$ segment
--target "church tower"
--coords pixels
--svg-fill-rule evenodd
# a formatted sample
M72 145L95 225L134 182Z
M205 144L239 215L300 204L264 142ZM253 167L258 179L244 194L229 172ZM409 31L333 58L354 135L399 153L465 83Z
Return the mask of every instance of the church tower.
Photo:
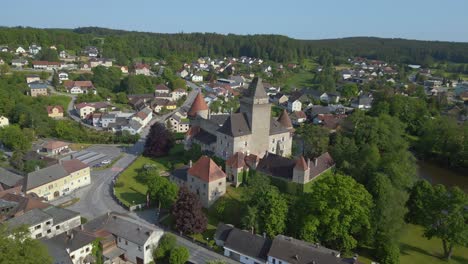
M269 140L271 116L271 106L269 102L269 98L265 91L261 78L256 77L253 80L248 89L247 93L240 101L240 112L246 115L247 120L252 133L250 139L249 149L251 153L255 154L261 157L269 150Z

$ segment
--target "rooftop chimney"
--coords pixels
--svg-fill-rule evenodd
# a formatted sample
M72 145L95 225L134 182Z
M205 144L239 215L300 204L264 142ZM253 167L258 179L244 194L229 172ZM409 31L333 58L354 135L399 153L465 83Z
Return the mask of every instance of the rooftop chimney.
M193 163L191 159L189 162L189 168L193 167L192 166L192 162Z
M84 229L83 225L80 225L80 230L84 230Z
M307 160L308 169L309 167L310 169L310 163L311 161L309 157Z
M316 158L314 158L314 166L317 167L318 159Z

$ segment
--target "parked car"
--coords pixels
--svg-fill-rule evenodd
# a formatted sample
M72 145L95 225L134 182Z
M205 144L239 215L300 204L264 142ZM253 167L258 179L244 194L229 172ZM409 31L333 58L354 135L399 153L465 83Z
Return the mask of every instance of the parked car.
M110 164L111 162L112 161L107 159L102 161L101 160L101 164L106 165Z

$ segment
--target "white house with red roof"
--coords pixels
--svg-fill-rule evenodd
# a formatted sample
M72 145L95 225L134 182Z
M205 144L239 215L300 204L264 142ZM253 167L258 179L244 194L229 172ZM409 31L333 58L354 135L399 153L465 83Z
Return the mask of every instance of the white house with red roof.
M132 119L136 121L142 125L142 127L146 126L151 120L153 116L153 111L149 107L145 107L134 115L132 118Z
M95 94L97 93L96 89L91 81L65 81L64 84L65 88L67 89L69 93L74 94L86 94L91 93Z

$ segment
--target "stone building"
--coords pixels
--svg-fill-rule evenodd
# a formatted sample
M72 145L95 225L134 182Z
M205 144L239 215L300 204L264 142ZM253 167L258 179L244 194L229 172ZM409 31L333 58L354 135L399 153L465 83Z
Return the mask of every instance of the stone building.
M240 152L246 155L255 155L261 158L268 152L283 156L287 156L291 155L292 138L292 125L288 116L276 119L271 116L271 105L267 94L260 78L255 78L240 101L240 109L235 113L224 115L211 115L202 95L198 94L188 113L189 118L191 118L191 127L186 135L186 148L189 149L193 143L199 144L202 150L211 152L215 155L225 160L229 158L236 153Z

